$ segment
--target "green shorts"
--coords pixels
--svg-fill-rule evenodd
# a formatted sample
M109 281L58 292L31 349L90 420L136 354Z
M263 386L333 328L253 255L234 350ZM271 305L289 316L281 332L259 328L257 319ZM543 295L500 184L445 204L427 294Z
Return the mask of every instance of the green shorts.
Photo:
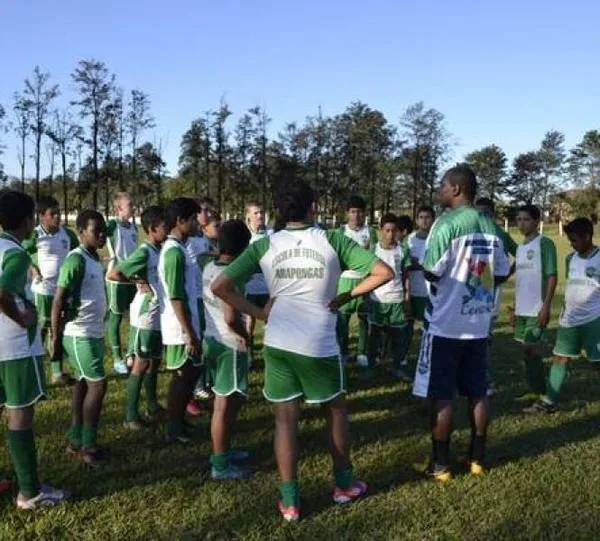
M212 389L215 394L219 396L228 396L237 392L247 397L248 385L248 357L246 352L237 351L209 337L204 339L203 344L203 349L204 359L210 375L210 379L214 382Z
M264 308L270 300L269 294L246 294L246 299L251 303L259 307L260 308Z
M368 307L367 296L363 296L361 297L356 297L341 307L340 307L339 311L344 314L351 314L356 313L359 315L367 316L369 308ZM344 278L340 278L338 282L337 294L338 294L353 290L363 279Z
M109 311L115 314L124 314L128 309L135 296L137 289L135 284L131 284L107 281L106 284L108 303Z
M156 330L149 330L141 329L132 326L129 330L127 355L131 357L135 355L144 360L158 360L162 359L163 353L162 339L161 332Z
M263 356L265 364L265 380L263 392L266 399L271 402L283 402L302 397L308 403L326 403L346 392L346 380L345 369L339 356L319 358L311 357L265 346Z
M206 327L206 323L204 307L203 298L197 298L197 305L199 320L200 328L202 335L204 332Z
M23 359L0 361L0 406L4 406L9 409L25 408L34 404L39 400L45 397L46 393L46 389L45 376L43 364L43 357L29 357Z
M558 327L556 340L553 352L554 355L561 357L576 358L580 356L583 351L589 361L594 362L600 361L600 317L588 323L583 325L572 327Z
M63 338L63 348L68 357L77 380L101 381L105 378L104 360L105 350L104 338L100 338L65 336Z
M51 313L54 296L50 295L45 295L36 293L34 299L36 309L38 317L38 323L40 328L49 328L51 323Z
M516 316L515 321L515 326L514 339L518 342L522 343L526 345L531 344L535 344L539 342L543 333L543 329L539 328L536 316Z
M202 362L201 357L194 357L189 354L184 344L180 344L176 345L164 345L164 356L167 369L172 370L179 370L189 359L194 367L201 366Z
M406 316L403 303L383 303L371 301L370 311L368 316L369 324L384 327L404 327L407 323Z
M428 299L427 297L411 297L411 318L421 322L425 320L425 311Z

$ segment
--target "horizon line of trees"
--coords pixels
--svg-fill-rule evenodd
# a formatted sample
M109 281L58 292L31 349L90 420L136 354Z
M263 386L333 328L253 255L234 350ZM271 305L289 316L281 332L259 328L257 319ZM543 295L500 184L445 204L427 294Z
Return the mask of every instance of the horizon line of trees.
M163 139L146 140L148 133L156 127L148 94L137 88L126 93L104 62L93 59L80 60L70 76L75 88L66 106L56 105L62 89L37 65L20 90L14 92L12 103L0 108L0 133L13 132L17 145L20 177L8 177L1 164L3 146L0 138L0 179L2 186L27 191L37 198L42 194L57 196L65 211L88 206L109 210L114 192L129 190L141 207L180 195L203 194L212 197L221 213L240 213L248 201L259 201L267 210L272 207L272 193L292 175L299 175L311 183L319 197L321 212L327 216L341 216L348 195L359 193L368 199L368 212L372 220L376 212L402 211L414 214L420 204L433 202L442 169L449 166L455 142L442 113L419 102L409 106L392 123L383 113L360 101L351 103L340 113L326 117L320 109L302 122L290 122L274 137L270 135L271 118L262 106L249 107L232 125L232 112L223 98L215 109L209 109L193 119L181 140L177 173L167 175ZM509 204L535 203L547 212L554 196L569 187L586 188L578 193L575 205L588 213L600 206L600 130L589 130L574 148L566 150L564 134L555 130L546 131L538 148L517 155L511 163L499 145L491 144L469 153L461 160L475 170L480 184L479 195ZM47 160L49 175L41 176L43 159Z

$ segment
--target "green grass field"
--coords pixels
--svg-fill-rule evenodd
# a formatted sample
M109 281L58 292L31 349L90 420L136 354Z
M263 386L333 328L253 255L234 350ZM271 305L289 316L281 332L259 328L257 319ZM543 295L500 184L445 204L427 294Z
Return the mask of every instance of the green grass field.
M425 463L429 452L426 404L411 397L409 386L390 380L384 366L375 382L366 388L350 369L349 398L355 472L369 483L370 493L364 500L346 507L335 507L330 498L331 474L319 408L306 407L302 422L300 476L304 520L296 524L284 524L275 509L278 480L272 449L272 413L260 393L262 374L254 373L251 379L251 398L242 412L234 444L252 450L255 475L246 482L215 483L209 479L208 458L210 451L207 416L198 421L197 442L189 447L165 446L160 428L142 434L123 431L125 380L110 378L100 433L101 441L110 447L111 459L103 469L89 470L63 452L64 434L69 422L69 390L52 388L49 400L38 406L36 431L42 480L73 490L76 499L62 507L30 514L16 511L8 495L0 499L0 540L59 539L72 540L308 540L381 540L596 539L600 534L600 501L597 490L600 470L600 373L583 360L574 363L559 414L543 417L526 417L515 399L524 389L520 349L512 340L504 313L497 329L492 358L500 393L493 399L488 458L492 469L483 479L467 476L461 462L469 440L462 402L453 440L456 480L442 487L423 480L413 466ZM564 277L564 256L568 248L563 238L559 242L559 269ZM0 469L10 468L5 450L0 455ZM161 375L161 395L164 399L169 377ZM555 333L547 332L545 347L549 352ZM505 287L506 304L510 301L512 285ZM561 299L557 297L553 320L554 327Z

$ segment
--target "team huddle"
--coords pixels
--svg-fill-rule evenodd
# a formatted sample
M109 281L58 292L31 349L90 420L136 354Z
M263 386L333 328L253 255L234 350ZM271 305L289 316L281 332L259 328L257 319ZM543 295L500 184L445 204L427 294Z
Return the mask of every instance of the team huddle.
M553 241L539 233L540 210L531 204L518 208L517 224L525 240L518 246L493 220L493 201L475 198L477 182L470 168L459 166L445 172L439 196L444 211L437 219L432 206L417 209L415 231L410 217L384 214L376 229L365 224L366 204L360 196L348 198L346 225L329 230L313 225L317 202L310 186L295 178L273 196L278 219L273 231L266 227L263 208L254 202L246 206L246 220L220 220L210 198L176 198L163 207L149 206L140 215L145 240L139 245L132 198L125 192L114 196L114 220L107 221L96 210L82 210L76 220L77 235L61 224L59 204L50 196L35 201L21 192L3 191L0 197L0 402L8 414L7 444L18 484L17 507L27 509L56 505L68 499L69 492L39 483L33 426L34 406L46 393L44 358L46 348L50 361L51 385L72 385L72 416L66 436L66 453L94 468L108 459L108 451L97 443L106 385L105 336L111 349L114 373L127 377L123 428L142 431L149 422L166 422L166 443L186 445L192 441L187 417L211 409L211 477L216 481L244 479L250 475L247 451L230 447L237 416L248 395L248 373L257 354L253 338L257 320L265 322L262 355L264 366L264 398L273 404L275 420L274 448L281 481L278 508L285 521L300 519L300 493L298 479L300 401L322 405L332 462L333 502L350 503L367 493L367 484L353 475L346 401L346 364L351 361L350 321L357 314L358 332L355 360L359 377L368 382L381 368L381 360L391 358L391 377L412 384L415 396L429 399L432 449L427 475L443 483L452 477L449 454L455 394L467 396L471 436L468 455L470 474L484 475L489 398L495 392L489 351L503 283L515 274L515 301L510 310L515 339L523 344L523 359L531 403L525 413L553 413L567 376L567 361L584 353L590 361L600 361L600 251L593 245L593 223L584 217L573 220L564 228L574 251L566 258L567 280L552 364L547 375L538 343L550 321L557 276L557 253ZM160 404L156 387L162 363L171 375L165 409ZM421 326L419 355L414 364L407 353ZM121 345L122 320L129 313L129 333L126 348ZM110 260L106 269L99 252L107 245ZM0 491L10 490L12 482L0 479ZM145 399L145 413L140 412L141 394Z

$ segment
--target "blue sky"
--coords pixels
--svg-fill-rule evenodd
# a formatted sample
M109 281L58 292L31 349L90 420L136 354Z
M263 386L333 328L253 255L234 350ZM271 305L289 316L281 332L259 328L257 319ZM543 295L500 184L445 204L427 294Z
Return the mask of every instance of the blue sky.
M563 130L571 147L587 129L600 127L600 73L598 69L600 4L593 1L528 0L495 2L466 0L406 2L396 0L206 1L109 0L99 3L65 0L4 1L2 11L0 102L10 115L12 95L37 64L62 86L64 104L73 96L70 74L80 58L103 59L125 89L139 88L150 94L157 127L146 139L163 139L169 171L175 172L181 136L193 118L216 106L223 95L236 114L258 103L268 109L274 135L287 121L301 121L321 106L325 115L338 113L353 100L361 100L382 111L395 123L408 105L420 100L444 113L457 143L453 157L455 161L471 150L495 142L510 155L536 148L547 129ZM16 141L10 134L1 137L7 148L2 160L8 173L17 175Z

